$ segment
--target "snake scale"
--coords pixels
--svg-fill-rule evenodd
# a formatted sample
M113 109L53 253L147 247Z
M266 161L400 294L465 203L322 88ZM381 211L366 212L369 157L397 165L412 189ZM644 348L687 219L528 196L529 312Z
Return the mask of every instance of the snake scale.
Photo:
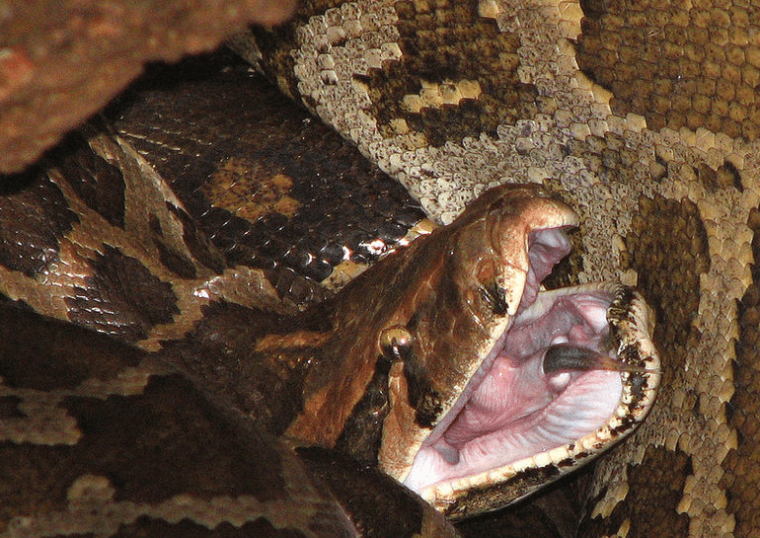
M758 296L755 260L758 253L758 118L756 100L760 69L756 7L744 2L487 2L304 2L291 25L235 38L234 47L385 170L400 180L431 214L448 224L466 202L492 185L507 182L539 182L571 204L581 216L581 233L573 237L576 283L607 279L636 285L657 314L654 341L663 358L662 388L652 413L637 434L595 467L578 536L756 536L760 531L757 506L758 488ZM70 498L86 500L109 494L109 485L92 476L69 491ZM4 412L12 417L17 412L12 395Z

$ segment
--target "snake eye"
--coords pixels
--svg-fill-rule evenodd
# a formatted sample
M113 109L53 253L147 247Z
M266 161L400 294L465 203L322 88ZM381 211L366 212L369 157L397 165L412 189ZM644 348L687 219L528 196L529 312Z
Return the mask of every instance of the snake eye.
M492 282L489 284L485 285L480 288L480 293L486 304L492 313L497 316L504 316L507 312L508 306L505 289L498 286L496 282Z
M413 337L406 327L400 325L396 325L384 329L380 334L379 339L379 345L382 352L390 361L406 361L411 357L412 351Z

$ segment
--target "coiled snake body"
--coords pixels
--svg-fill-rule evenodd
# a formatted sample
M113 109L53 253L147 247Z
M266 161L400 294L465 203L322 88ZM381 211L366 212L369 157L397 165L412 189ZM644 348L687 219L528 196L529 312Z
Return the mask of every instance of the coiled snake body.
M294 25L280 32L275 46L269 34L257 34L254 54L246 37L236 43L289 91L406 184L428 210L447 222L484 186L504 182L540 182L572 203L582 215L582 239L574 262L581 282L606 278L638 285L656 313L655 343L664 355L664 389L651 420L634 440L595 470L596 484L581 535L751 536L756 530L754 465L757 453L755 379L757 331L753 265L757 206L757 150L753 76L756 71L752 8L741 6L608 6L552 2L445 4L372 2L329 6L305 4ZM39 419L60 424L59 441L81 429L96 409L65 399L83 397L88 405L108 394L125 397L148 386L147 372L169 367L161 361L144 371L136 358L114 385L74 382L16 381L4 398L10 419L31 419L34 407L20 405L29 390L56 393L53 408L69 411ZM87 207L73 208L73 218L60 208L75 199L107 216L115 201L82 188L79 192L38 196L50 205L40 215L61 215L52 230L80 219L60 259L87 259L90 267L68 272L83 279L68 289L91 290L88 270L129 266L139 253L128 251L118 236L107 238L111 248L90 248L85 237L98 237L99 221L85 218ZM207 245L198 240L189 259L197 262L176 307L181 313L192 312L190 325L166 323L175 314L151 308L147 323L129 321L130 339L156 350L161 340L183 341L201 313L202 298L241 296L237 277L208 280L219 288L199 288L196 280L226 274ZM191 504L176 489L169 504L153 503L149 491L130 496L129 479L117 484L95 472L70 479L63 493L74 521L96 503L118 506L133 533L165 520L177 526L174 505ZM140 236L151 238L158 261L145 275L181 271L184 248L172 237L195 237L177 202L146 207ZM277 416L322 417L340 403L322 376L313 388L322 404L300 410L268 409L256 419L278 435ZM281 359L250 396L274 390L305 354L290 357L274 331L261 349ZM5 294L52 316L68 298L104 299L87 292L63 292L45 308L28 303L30 280L8 277ZM59 526L62 505L40 511L54 516L35 522L15 512L11 533L76 532L77 526ZM238 504L216 501L205 507L203 525L219 530L224 521L245 528ZM398 392L410 395L417 424L438 420L440 399L423 389ZM288 422L292 436L330 446L341 432L314 430L305 417ZM374 335L384 356L404 355L406 333L390 331L387 340ZM203 373L178 343L172 359L194 377ZM501 285L479 294L496 311L504 308ZM10 269L28 278L51 260L42 253L30 266ZM130 152L101 142L100 155L112 160ZM321 328L307 325L300 329L311 343ZM269 302L245 306L270 311L283 307ZM250 273L248 282L264 291L268 284ZM39 444L23 434L12 443ZM248 414L256 405L233 402ZM351 409L374 409L353 399ZM80 396L65 392L76 387L90 391ZM438 444L435 449L446 458L450 448ZM171 394L175 378L159 391ZM210 320L230 315L211 311ZM152 285L144 301L155 300ZM108 372L91 375L110 380Z

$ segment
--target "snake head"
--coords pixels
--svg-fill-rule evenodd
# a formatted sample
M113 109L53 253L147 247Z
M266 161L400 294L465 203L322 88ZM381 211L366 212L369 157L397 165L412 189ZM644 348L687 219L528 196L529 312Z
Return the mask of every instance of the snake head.
M409 310L392 322L406 329L404 358L392 364L390 376L390 411L385 420L379 458L380 466L451 517L462 517L503 506L592 459L631 432L651 407L659 377L659 360L650 339L650 312L637 292L616 284L594 284L545 292L540 283L572 248L564 232L578 224L578 217L572 209L535 186L502 186L485 193L454 222L405 255L418 257L421 268L414 269L414 279L406 273L396 275L397 281L417 283L409 291Z
M325 344L324 375L314 374L318 388L289 434L351 452L362 459L376 459L381 469L403 483L450 517L459 518L507 505L590 460L632 431L651 407L659 377L659 361L651 340L650 313L636 291L616 284L596 284L546 291L540 283L572 248L564 232L578 224L576 212L535 185L499 186L484 193L453 223L413 242L364 273L337 297L332 322L340 336Z

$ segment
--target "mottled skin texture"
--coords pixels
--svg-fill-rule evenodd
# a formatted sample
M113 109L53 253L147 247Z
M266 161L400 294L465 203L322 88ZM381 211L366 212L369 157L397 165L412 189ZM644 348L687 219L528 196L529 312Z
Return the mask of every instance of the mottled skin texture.
M307 354L291 341L286 348L297 364L289 364L287 355L267 354L268 364L243 362L259 336L303 330L328 331L329 321L298 327L297 308L279 297L263 270L246 265L231 269L234 262L199 227L165 183L133 149L108 131L92 127L73 137L30 172L9 178L0 206L3 229L0 371L0 432L2 512L0 532L12 536L76 535L159 536L187 533L197 536L357 536L375 532L377 536L454 535L441 515L393 481L357 464L345 464L333 455L313 456L313 473L278 436L301 410L298 384L306 376L291 372ZM329 480L362 486L363 497L344 490L338 500L319 472L332 461L338 464ZM188 362L199 355L210 375L194 385L187 378L196 372ZM334 135L325 146L348 151ZM371 518L394 519L393 526L381 526ZM67 323L41 317L30 310L58 317ZM177 366L186 367L190 375L178 375Z
M5 306L0 309L3 336L0 351L0 370L3 376L3 436L0 447L3 462L0 485L4 500L0 523L0 532L8 536L75 535L92 531L117 536L166 536L170 534L201 536L357 536L371 496L376 517L394 518L395 525L380 536L410 536L414 533L454 536L441 517L389 479L379 480L376 472L357 466L340 464L340 472L333 471L331 480L362 485L365 498L336 501L318 469L332 461L329 456L314 455L308 465L318 470L312 474L286 445L225 406L217 405L179 374L163 370L149 355L92 332ZM61 431L48 424L51 396L60 413L55 417Z
M175 61L186 54L212 50L232 31L242 29L247 23L272 24L282 23L293 11L296 3L290 0L243 0L226 3L223 10L217 2L200 0L191 2L154 2L150 0L133 2L83 1L72 5L23 0L7 2L3 7L0 70L0 173L17 172L36 160L42 152L55 144L69 130L78 126L110 101L141 73L145 62L160 60Z

